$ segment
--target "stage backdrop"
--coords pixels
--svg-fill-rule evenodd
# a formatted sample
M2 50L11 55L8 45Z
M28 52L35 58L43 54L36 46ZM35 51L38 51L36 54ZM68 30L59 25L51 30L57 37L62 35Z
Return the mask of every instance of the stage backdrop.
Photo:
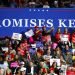
M36 25L40 27L45 26L49 29L49 28L53 27L56 29L53 31L56 31L58 27L61 27L62 32L65 26L66 27L67 27L72 30L74 27L75 29L75 9L70 8L66 9L67 8L58 9L60 8L56 9L58 8L43 9L28 9L24 8L20 9L21 8L16 9L10 8L3 8L1 9L0 7L0 37L9 36L13 36L11 35L15 32L16 33L20 33L24 32L28 29L32 28L33 29Z

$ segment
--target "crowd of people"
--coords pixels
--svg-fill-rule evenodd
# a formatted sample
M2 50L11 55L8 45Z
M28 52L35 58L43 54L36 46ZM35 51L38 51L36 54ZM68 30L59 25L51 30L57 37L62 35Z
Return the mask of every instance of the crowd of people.
M31 8L74 8L75 6L75 1L73 0L0 0L0 7L5 7L18 8L28 8L26 7Z
M53 34L54 30L54 28L52 27L49 29L46 28L46 26L42 27L41 29L37 26L35 26L34 30L33 28L34 35L30 36L31 37L26 37L26 35L22 34L22 38L21 40L13 39L9 37L0 38L0 75L75 75L75 31L74 29L72 33L71 34L68 30L68 28L64 28L64 29L63 33L62 33L60 28L58 28L55 34Z

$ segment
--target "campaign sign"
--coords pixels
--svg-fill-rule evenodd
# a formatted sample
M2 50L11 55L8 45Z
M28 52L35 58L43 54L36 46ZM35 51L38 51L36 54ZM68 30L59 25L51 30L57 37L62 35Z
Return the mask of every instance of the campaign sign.
M19 67L18 63L16 62L12 62L10 66L11 67Z
M10 36L11 37L14 32L17 33L22 33L28 30L29 29L35 29L33 28L37 25L38 27L42 27L45 26L50 29L52 27L56 28L55 29L54 31L56 31L59 26L63 32L64 27L71 28L75 28L75 9L65 8L60 9L62 8L46 8L48 9L44 8L11 8L13 9L9 8L0 8L0 37Z
M56 62L58 67L59 65L60 67L60 59L50 59L50 65L51 67L53 63Z
M2 51L8 52L9 48L7 47L1 47L2 49Z
M70 36L63 34L61 36L61 41L67 41L65 42L69 41L68 37Z
M28 37L28 38L33 36L34 34L33 30L32 29L26 32L25 33L26 37Z
M17 40L21 40L22 38L22 34L17 33L13 33L12 38L12 39Z

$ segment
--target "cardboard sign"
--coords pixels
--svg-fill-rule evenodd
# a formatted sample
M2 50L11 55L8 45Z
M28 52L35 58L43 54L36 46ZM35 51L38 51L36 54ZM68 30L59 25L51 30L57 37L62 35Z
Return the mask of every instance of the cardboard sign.
M52 66L53 62L56 62L58 67L59 65L60 67L60 59L50 59L50 66Z
M26 37L28 38L34 35L34 33L32 29L28 30L30 31L25 32Z
M22 34L18 33L13 33L12 38L12 39L17 40L21 40L22 38Z

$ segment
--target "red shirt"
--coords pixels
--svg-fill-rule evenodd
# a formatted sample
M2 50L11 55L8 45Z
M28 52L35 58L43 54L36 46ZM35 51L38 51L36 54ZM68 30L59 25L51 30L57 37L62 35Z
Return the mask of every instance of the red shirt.
M66 75L75 75L75 71L67 70Z
M56 33L55 36L56 42L59 42L60 41L60 37L61 33Z

